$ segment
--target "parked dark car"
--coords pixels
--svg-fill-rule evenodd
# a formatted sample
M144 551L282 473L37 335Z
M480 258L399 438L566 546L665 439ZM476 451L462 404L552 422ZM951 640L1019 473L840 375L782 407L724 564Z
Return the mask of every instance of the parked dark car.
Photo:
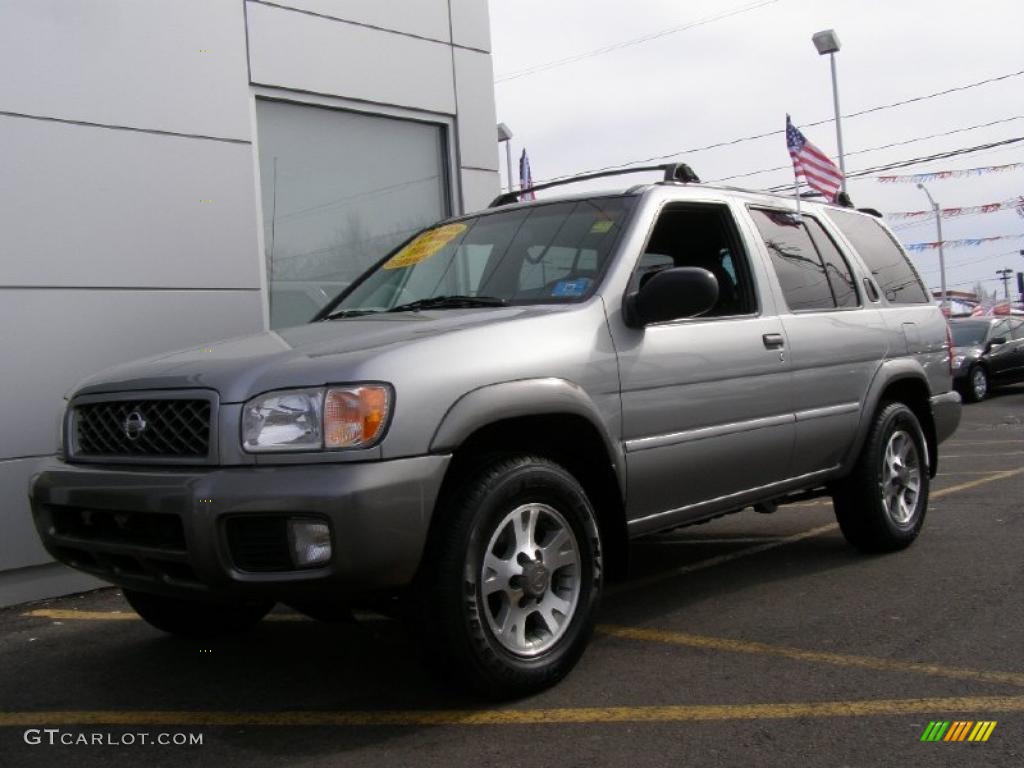
M969 318L952 320L950 324L954 348L953 364L954 382L967 401L977 402L986 398L993 386L1024 381L1024 317L1005 317L1001 318Z

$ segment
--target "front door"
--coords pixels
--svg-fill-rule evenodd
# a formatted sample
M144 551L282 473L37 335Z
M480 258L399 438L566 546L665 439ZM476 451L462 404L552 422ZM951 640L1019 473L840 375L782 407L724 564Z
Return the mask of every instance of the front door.
M633 532L652 530L702 516L732 504L744 492L778 483L788 477L794 432L785 328L775 314L770 292L764 289L764 265L751 262L727 205L682 203L665 206L638 262L631 288L637 288L653 271L670 266L695 266L710 270L719 281L719 302L701 318L650 325L642 329L621 327L615 330L620 366L623 423L628 479L628 515Z

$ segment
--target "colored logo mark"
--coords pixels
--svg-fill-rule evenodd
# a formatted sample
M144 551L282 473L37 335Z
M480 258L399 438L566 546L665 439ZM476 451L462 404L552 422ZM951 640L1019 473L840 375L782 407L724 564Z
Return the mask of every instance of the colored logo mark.
M965 741L978 742L987 742L997 723L996 721L931 721L921 736L921 742L935 742L939 741L954 742L961 742Z

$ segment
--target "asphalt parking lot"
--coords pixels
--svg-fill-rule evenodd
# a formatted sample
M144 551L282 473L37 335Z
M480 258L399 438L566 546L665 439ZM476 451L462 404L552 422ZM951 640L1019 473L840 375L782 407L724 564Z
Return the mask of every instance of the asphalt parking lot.
M447 689L421 670L398 622L368 616L356 624L321 624L281 611L244 637L202 645L165 637L136 619L115 589L0 611L0 765L437 766L498 765L555 768L598 765L747 766L1019 766L1024 755L1024 387L1017 386L964 410L962 428L943 448L924 532L913 548L895 555L864 557L844 544L826 500L792 505L769 517L750 511L634 544L634 577L609 591L602 610L600 630L580 665L560 686L534 698L501 706L485 705ZM921 736L931 722L996 722L987 742L921 741ZM202 745L142 744L143 739L202 735Z

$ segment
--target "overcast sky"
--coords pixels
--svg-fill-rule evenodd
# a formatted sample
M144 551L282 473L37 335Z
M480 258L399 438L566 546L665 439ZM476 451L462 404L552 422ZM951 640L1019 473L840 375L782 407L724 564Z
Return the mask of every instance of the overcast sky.
M819 57L810 39L813 32L834 27L843 46L837 57L842 110L845 114L1024 70L1024 7L1019 0L976 0L967 4L933 0L777 0L756 8L757 0L628 0L490 0L498 120L512 128L515 153L527 146L535 181L672 153L690 164L704 181L781 165L788 168L728 182L757 189L793 182L783 135L701 152L683 150L782 128L788 111L798 128L833 115L829 57ZM1024 75L952 94L843 121L847 171L1024 136ZM979 279L1003 293L994 271L1002 266L1024 271L1024 238L946 250L948 287L968 289ZM931 182L930 191L943 207L979 205L1024 196L1024 170ZM913 183L883 184L873 179L850 179L849 190L855 204L888 212L926 210L927 198ZM1024 219L1011 210L943 220L944 240L1024 233ZM904 174L1024 162L1023 143L886 172ZM751 9L649 41L511 79L502 79L540 65L745 8ZM835 159L837 142L833 123L803 129L808 138ZM869 153L861 150L1010 118L1001 124ZM929 286L939 286L938 252L912 255ZM896 232L905 243L936 240L934 219ZM602 186L624 185L612 178ZM626 185L645 178L629 176Z

